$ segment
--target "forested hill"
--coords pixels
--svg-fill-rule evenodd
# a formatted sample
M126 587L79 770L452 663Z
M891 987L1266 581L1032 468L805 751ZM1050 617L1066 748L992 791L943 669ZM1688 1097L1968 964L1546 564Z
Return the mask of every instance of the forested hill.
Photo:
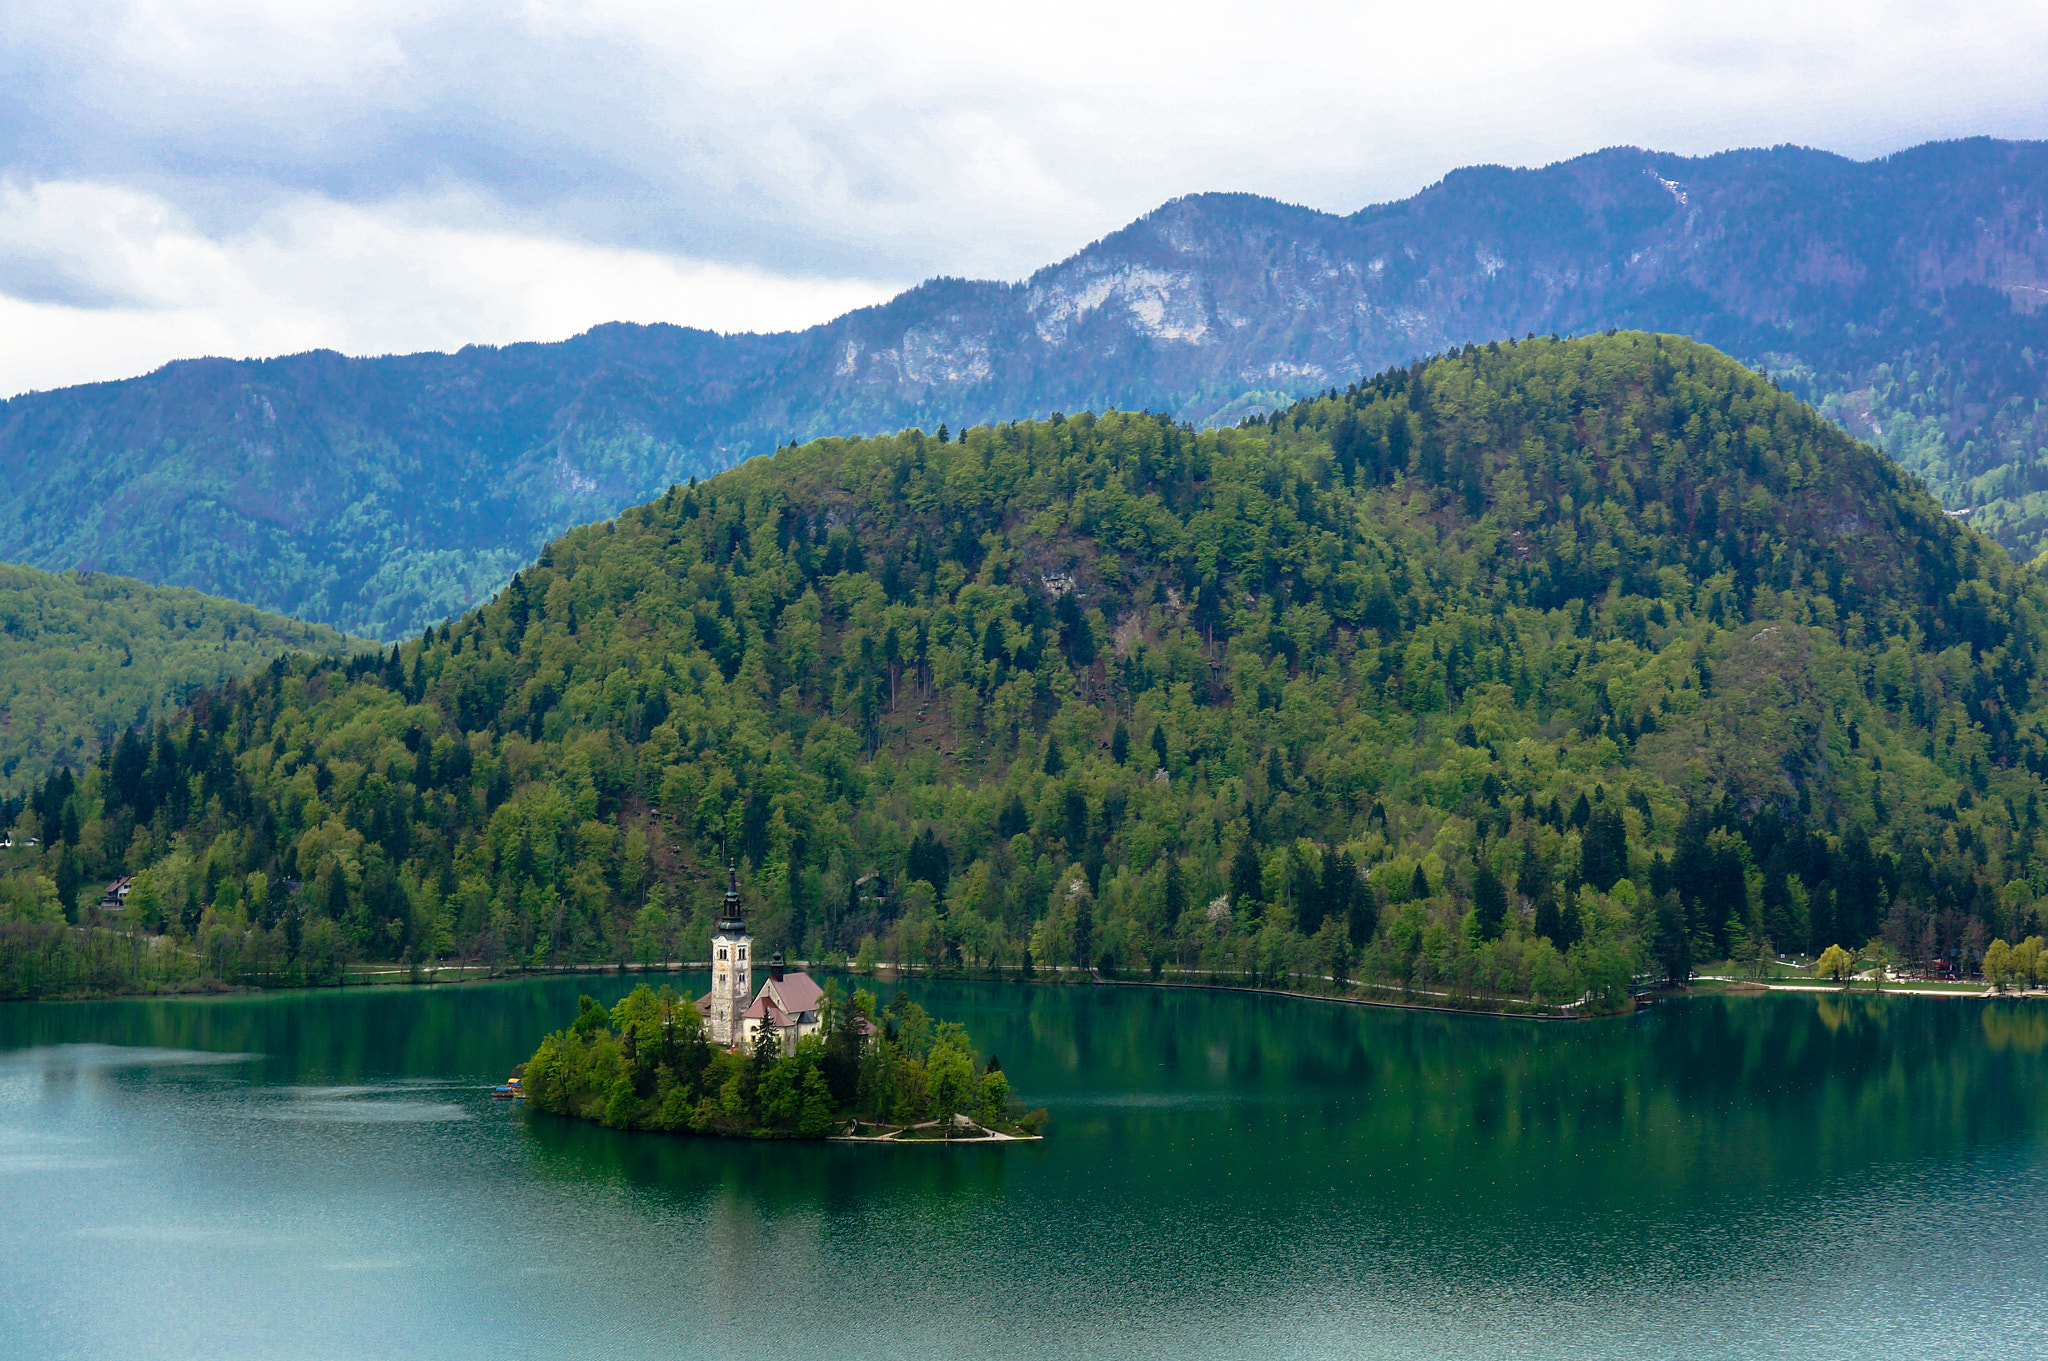
M1017 285L937 279L888 302L798 334L724 337L670 327L605 326L564 343L358 360L324 352L263 361L177 363L144 378L20 397L0 407L0 556L48 567L91 567L192 586L388 640L455 613L497 588L553 535L797 438L981 423L1086 409L1156 409L1200 425L1219 423L1453 344L1624 325L1692 335L1762 367L1891 453L2000 540L2030 556L2048 522L2048 430L2039 411L2048 333L2048 145L1981 140L1930 145L1867 163L1790 147L1690 159L1622 147L1536 170L1463 169L1409 199L1340 217L1237 194L1185 197Z
M334 631L188 590L91 573L51 573L0 563L0 792L18 792L32 780L38 783L60 764L80 768L96 757L101 744L126 727L168 719L202 688L259 670L288 650L324 655L342 653L356 644Z
M716 894L703 869L728 845L741 859L749 920L765 943L805 957L869 947L917 960L1208 966L1363 975L1465 991L1613 997L1640 960L1682 975L1689 960L1885 937L1921 958L2040 929L2046 585L1940 508L1917 483L1765 380L1691 341L1628 334L1473 348L1294 405L1267 422L1207 432L1152 415L1108 414L789 448L557 540L492 603L380 657L285 664L207 695L175 723L122 743L80 781L45 786L22 816L48 840L41 881L61 887L141 870L130 911L191 934L222 977L324 976L348 953L531 960L701 957ZM27 870L5 885L11 902L51 903Z

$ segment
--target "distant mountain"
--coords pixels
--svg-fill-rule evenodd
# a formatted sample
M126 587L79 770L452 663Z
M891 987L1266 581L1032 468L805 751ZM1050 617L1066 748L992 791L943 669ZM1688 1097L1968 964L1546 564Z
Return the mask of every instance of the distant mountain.
M335 631L181 588L163 588L95 573L51 573L0 563L0 791L12 792L44 778L57 766L80 767L120 730L173 715L196 690L258 671L288 651L335 655L359 645Z
M1017 285L940 279L803 333L722 336L672 327L607 325L563 343L360 360L323 352L265 361L190 360L134 380L28 395L0 405L0 555L52 567L89 566L200 587L381 638L415 631L484 597L554 534L796 438L1012 419L1059 410L1148 408L1199 424L1225 423L1427 353L1500 336L1638 327L1688 334L1763 368L1857 434L1874 440L1997 539L2029 556L2048 534L2048 419L2040 411L2048 331L2048 144L1977 140L1929 145L1868 163L1793 147L1694 158L1615 148L1537 170L1463 169L1410 199L1341 217L1239 194L1184 197Z

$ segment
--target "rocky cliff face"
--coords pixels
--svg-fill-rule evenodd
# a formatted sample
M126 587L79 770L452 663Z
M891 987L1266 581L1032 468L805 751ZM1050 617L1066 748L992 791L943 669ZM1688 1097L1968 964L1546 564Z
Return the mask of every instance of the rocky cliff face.
M1340 217L1240 194L1181 198L1018 285L940 279L801 334L724 337L672 327L605 326L565 343L366 360L319 353L272 361L179 363L141 379L26 396L0 406L0 557L51 567L87 566L198 587L376 636L408 633L487 594L551 535L798 437L989 421L1082 408L1154 409L1197 423L1221 423L1431 352L1499 336L1634 327L1689 334L1770 371L1928 480L1949 504L2022 553L2048 533L2048 419L2040 411L2048 316L2048 144L1977 141L1931 145L1868 163L1790 147L1691 159L1617 148L1538 170L1461 169L1413 198Z

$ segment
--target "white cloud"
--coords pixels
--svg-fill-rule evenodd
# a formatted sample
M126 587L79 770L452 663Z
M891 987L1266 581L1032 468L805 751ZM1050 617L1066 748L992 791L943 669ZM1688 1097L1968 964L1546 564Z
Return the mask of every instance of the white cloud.
M676 321L716 330L797 329L892 296L898 282L786 277L753 268L486 228L479 204L452 199L364 209L309 196L292 200L231 236L209 237L163 200L122 186L74 182L0 188L0 283L16 281L0 294L0 370L8 392L146 372L169 358L202 355L251 356L329 347L359 354L454 349L464 344L560 339L604 321Z
M699 325L763 327L814 319L884 281L945 273L1018 278L1181 192L1240 188L1340 211L1405 195L1462 164L1540 164L1619 142L1691 154L1792 141L1867 156L1940 136L2048 136L2048 7L1993 2L1592 0L1560 7L1491 0L1456 6L1196 0L1175 8L1102 0L964 5L923 0L782 4L436 0L52 0L0 9L0 176L16 187L7 213L70 214L69 245L9 246L0 223L0 291L9 295L10 353L50 357L36 373L87 370L55 355L105 353L111 374L188 336L227 348L290 343L404 349L575 329L614 307ZM21 386L30 370L0 365L0 390Z

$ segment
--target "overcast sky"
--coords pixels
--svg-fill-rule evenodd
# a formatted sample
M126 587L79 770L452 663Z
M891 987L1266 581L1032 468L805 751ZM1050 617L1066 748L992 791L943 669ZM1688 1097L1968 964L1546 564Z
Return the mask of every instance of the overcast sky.
M815 4L466 3L461 0L39 0L0 7L0 393L140 373L176 356L276 354L323 346L367 354L567 336L605 319L664 320L725 330L794 328L823 320L936 274L1019 279L1180 193L1245 189L1340 212L1409 194L1462 164L1541 164L1624 142L1687 154L1792 141L1865 158L1944 136L2048 137L2048 4L1923 1L1812 3L1250 3Z

